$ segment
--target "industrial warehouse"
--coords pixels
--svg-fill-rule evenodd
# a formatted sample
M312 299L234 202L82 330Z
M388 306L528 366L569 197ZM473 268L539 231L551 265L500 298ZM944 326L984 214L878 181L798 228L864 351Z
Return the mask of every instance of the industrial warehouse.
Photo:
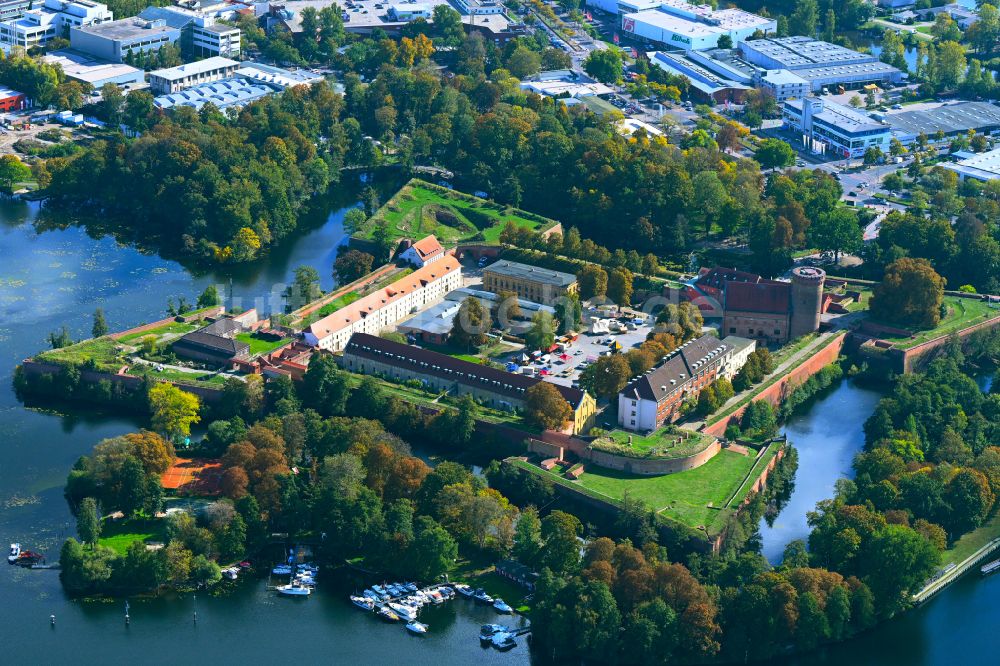
M776 21L737 9L714 10L710 5L695 5L679 0L665 0L654 8L626 14L622 17L622 28L624 32L641 41L684 50L702 50L718 47L720 37L728 36L734 44L741 42L758 31L765 34L773 32L777 29Z

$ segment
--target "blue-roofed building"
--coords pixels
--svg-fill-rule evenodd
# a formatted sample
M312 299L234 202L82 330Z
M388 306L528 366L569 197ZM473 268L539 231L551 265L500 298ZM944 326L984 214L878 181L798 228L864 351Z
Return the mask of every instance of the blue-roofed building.
M175 108L181 106L188 106L198 109L210 102L220 109L231 107L241 107L263 97L276 92L281 89L259 82L241 78L233 78L192 87L183 91L162 95L154 98L154 104L157 108L164 109Z

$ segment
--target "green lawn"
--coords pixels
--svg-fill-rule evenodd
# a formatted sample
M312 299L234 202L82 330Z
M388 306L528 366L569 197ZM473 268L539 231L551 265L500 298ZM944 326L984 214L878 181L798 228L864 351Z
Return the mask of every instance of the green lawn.
M240 333L235 336L236 340L246 343L250 346L250 353L252 357L269 353L291 342L290 338L282 338L275 340L265 338L252 333Z
M208 371L200 372L186 372L165 367L162 371L157 371L152 367L145 365L130 366L127 374L138 376L150 376L153 380L174 382L196 386L206 386L212 388L222 388L225 384L227 376Z
M98 369L112 372L116 372L124 362L123 357L117 348L119 343L109 337L102 337L81 342L67 347L46 351L37 356L38 360L64 365L80 365L89 360L93 360L96 364Z
M942 552L940 561L943 566L953 562L957 565L994 538L1000 537L1000 511L996 511L990 520L979 528L962 536L948 549Z
M543 470L536 465L517 461L520 467L549 478L558 483L581 490L586 494L617 503L621 501L627 489L631 498L641 500L664 517L694 528L705 526L711 532L729 512L720 511L735 493L740 490L748 473L754 465L755 458L724 449L702 466L689 471L659 476L641 476L599 467L585 462L585 472L578 481L571 481L559 474Z
M518 227L541 230L547 229L556 224L554 220L434 185L415 179L405 185L353 235L358 238L371 239L376 224L382 219L386 222L393 238L421 238L434 233L443 244L452 244L481 237L485 242L498 243L500 233L508 220Z
M946 296L944 300L948 313L935 328L921 331L910 337L882 337L885 341L892 342L898 349L907 349L939 337L961 330L970 326L1000 315L1000 308L993 307L987 302L953 296Z
M165 542L166 538L165 528L166 524L164 520L154 519L137 519L113 521L106 519L101 524L102 532L99 544L110 548L123 555L135 540L146 542L150 541Z
M172 322L162 326L142 332L131 333L121 337L117 340L122 344L136 343L140 342L143 338L150 336L155 336L159 338L168 335L180 336L195 330L202 326L202 322L193 323L177 322Z
M638 457L675 458L688 456L703 450L716 439L701 433L672 426L666 426L648 435L641 435L620 430L614 430L594 442L595 448L601 449L601 442L610 439L614 445L628 449L620 454ZM614 452L613 448L606 449ZM631 445L628 443L631 436Z

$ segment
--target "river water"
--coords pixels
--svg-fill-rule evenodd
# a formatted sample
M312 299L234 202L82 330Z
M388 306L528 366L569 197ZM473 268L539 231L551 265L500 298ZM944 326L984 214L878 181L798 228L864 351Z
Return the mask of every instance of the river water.
M45 347L48 333L66 324L75 338L88 335L93 309L103 307L112 330L162 318L167 298L193 298L212 282L246 306L256 305L267 313L299 264L316 267L326 289L332 285L331 265L344 234L341 222L350 202L331 202L331 211L259 265L240 267L231 272L195 274L175 262L119 245L109 237L93 238L80 226L40 231L35 224L37 206L14 202L0 203L0 545L15 541L54 557L74 526L61 493L66 474L78 456L88 453L96 442L144 425L123 416L76 408L25 408L11 392L11 377L15 363ZM217 593L132 601L130 627L124 627L122 603L73 601L64 596L56 572L0 568L0 595L7 618L0 625L0 652L8 663L31 660L46 663L246 663L281 658L334 663L528 663L530 654L522 644L506 655L478 647L477 626L496 617L491 611L459 600L428 611L429 636L420 639L406 635L402 627L382 624L349 606L345 596L355 584L333 573L313 597L303 602L275 598L265 590L265 581L242 581ZM856 640L798 660L793 663L911 664L994 663L999 640L992 628L1000 576L984 581L968 577L929 604ZM840 384L787 424L786 430L801 456L794 494L771 528L764 528L764 549L770 560L778 559L785 542L807 534L804 515L818 500L831 495L834 480L849 471L850 459L863 442L861 426L879 396L848 381Z

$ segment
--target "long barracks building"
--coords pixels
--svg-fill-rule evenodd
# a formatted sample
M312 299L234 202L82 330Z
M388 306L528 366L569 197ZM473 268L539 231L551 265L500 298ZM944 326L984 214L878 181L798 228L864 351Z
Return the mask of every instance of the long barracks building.
M528 389L545 380L508 372L484 365L470 362L414 346L403 344L372 335L355 333L346 345L340 363L346 370L357 373L375 375L398 381L417 380L434 391L444 391L456 395L470 395L485 406L504 411L517 411L525 409L525 395ZM584 432L591 427L596 411L596 402L585 390L552 384L567 401L573 412L573 433Z

